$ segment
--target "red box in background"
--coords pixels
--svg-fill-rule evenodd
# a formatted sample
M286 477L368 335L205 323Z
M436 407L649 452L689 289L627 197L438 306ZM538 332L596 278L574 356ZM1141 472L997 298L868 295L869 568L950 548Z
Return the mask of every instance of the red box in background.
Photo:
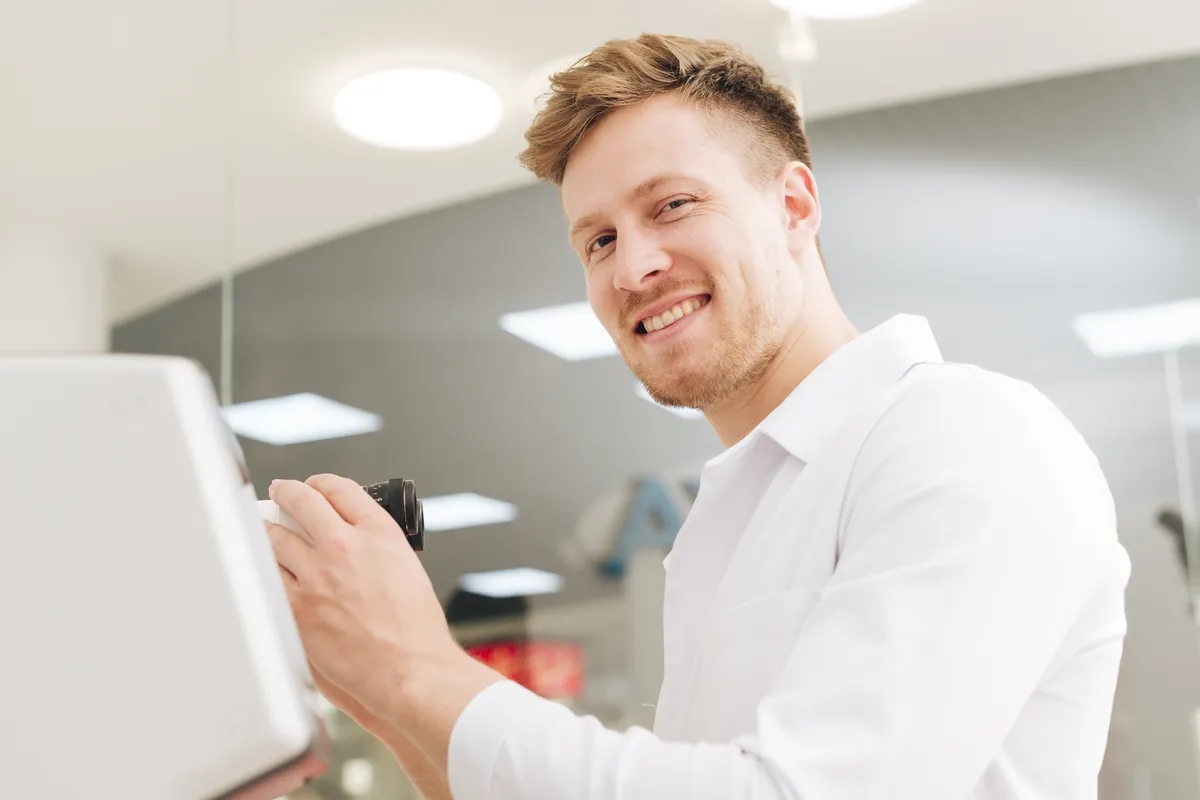
M467 653L511 680L544 697L560 699L575 699L582 694L584 683L584 669L582 649L578 644L566 642L532 641L507 641L473 645L465 648Z

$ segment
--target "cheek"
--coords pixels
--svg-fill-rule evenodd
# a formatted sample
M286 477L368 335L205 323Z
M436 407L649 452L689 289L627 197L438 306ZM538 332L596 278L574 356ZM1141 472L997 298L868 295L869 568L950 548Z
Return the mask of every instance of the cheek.
M588 300L593 312L605 328L614 333L619 326L620 307L618 294L614 287L611 279L602 275L598 269L587 274L586 281Z
M755 237L747 235L747 229L732 219L717 215L699 215L681 222L672 232L671 248L682 261L701 265L718 286L743 283L744 264L756 261L758 256L753 247Z

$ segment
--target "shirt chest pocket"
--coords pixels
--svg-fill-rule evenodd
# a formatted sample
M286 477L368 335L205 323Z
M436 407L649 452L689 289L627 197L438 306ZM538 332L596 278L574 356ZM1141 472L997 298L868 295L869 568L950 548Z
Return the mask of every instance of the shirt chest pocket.
M754 731L757 705L770 694L794 650L799 631L819 598L820 590L801 587L715 610L706 630L702 632L696 680L689 714L688 737L695 741L724 742Z

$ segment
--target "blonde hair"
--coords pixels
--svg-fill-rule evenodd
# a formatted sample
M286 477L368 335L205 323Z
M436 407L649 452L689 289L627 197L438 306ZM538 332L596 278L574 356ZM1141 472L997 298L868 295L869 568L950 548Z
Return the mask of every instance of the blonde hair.
M785 87L772 81L759 63L728 42L643 33L635 39L615 40L604 44L566 70L552 76L550 96L526 133L527 146L519 161L540 179L561 185L571 152L593 125L610 112L659 95L673 94L711 113L713 120L744 135L753 145L745 150L751 175L765 182L790 161L799 161L812 168L809 144L793 94Z

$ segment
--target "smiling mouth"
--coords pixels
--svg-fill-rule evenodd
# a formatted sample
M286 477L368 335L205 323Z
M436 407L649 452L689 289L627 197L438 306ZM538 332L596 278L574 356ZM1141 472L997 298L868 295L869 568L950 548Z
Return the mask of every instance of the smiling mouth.
M695 298L690 298L657 315L642 319L635 328L635 332L641 335L664 330L690 314L694 313L708 304L712 298L708 295L702 295Z

